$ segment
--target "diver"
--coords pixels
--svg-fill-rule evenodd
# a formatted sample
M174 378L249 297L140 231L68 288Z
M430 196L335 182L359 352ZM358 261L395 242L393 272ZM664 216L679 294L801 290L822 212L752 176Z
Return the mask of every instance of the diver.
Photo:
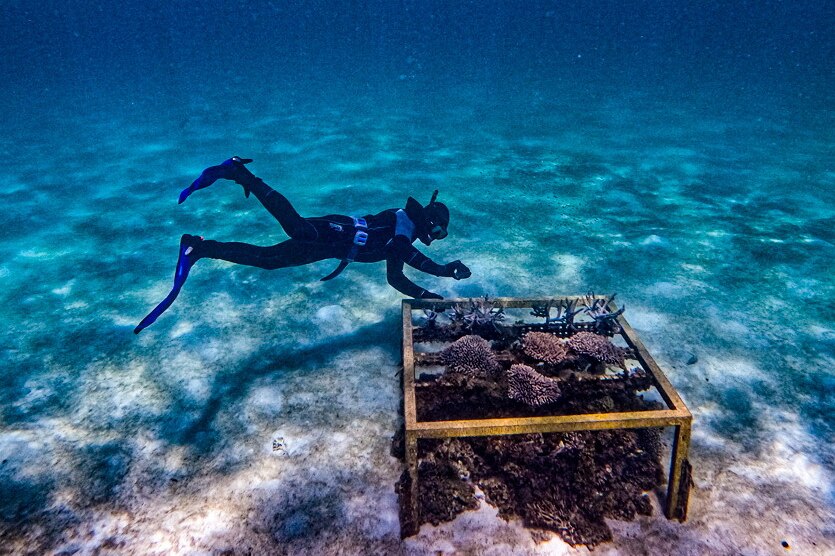
M325 281L335 278L352 262L386 262L388 284L409 297L422 299L444 299L441 295L429 291L414 284L403 273L404 264L432 275L460 280L471 276L470 269L459 260L444 264L434 262L412 245L416 238L426 245L448 236L449 210L443 203L436 201L438 190L434 192L428 205L424 206L409 196L404 209L387 209L377 214L358 217L339 215L307 218L301 217L287 199L249 171L245 165L253 161L235 156L218 165L209 167L187 188L181 192L178 203L183 203L193 192L208 187L220 179L231 180L242 186L246 197L252 193L279 223L290 239L275 245L266 247L237 242L221 242L187 234L182 235L172 291L133 329L136 334L154 322L173 303L183 286L193 265L202 258L212 258L270 270L303 265L326 259L340 259L335 269L320 280Z

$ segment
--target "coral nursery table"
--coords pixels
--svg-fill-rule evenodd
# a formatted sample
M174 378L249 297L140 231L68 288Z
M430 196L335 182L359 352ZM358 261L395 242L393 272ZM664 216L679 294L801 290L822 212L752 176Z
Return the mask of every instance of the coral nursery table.
M405 299L402 305L403 399L405 448L405 459L408 475L401 501L401 533L404 538L416 533L420 525L418 514L418 439L465 437L621 429L673 427L673 440L666 493L665 512L668 519L685 520L691 479L691 468L687 458L691 433L692 415L672 385L611 299L592 296L544 299L498 298L488 300L456 299L440 301ZM631 358L651 380L666 408L656 410L525 417L420 421L416 405L416 363L424 354L415 352L416 332L421 332L416 316L435 315L444 311L454 311L465 318L468 310L476 317L490 318L492 313L530 308L530 314L544 319L544 323L530 323L518 321L514 324L502 324L503 329L537 330L549 332L560 337L568 337L579 331L590 330L613 337L619 336L631 350ZM591 318L574 320L571 309L581 303L593 306L604 319ZM555 308L558 318L549 317Z

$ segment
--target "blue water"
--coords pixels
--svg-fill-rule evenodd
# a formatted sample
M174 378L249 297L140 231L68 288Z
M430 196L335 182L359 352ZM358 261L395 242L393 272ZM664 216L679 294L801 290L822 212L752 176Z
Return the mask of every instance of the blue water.
M0 139L5 156L0 184L0 339L0 553L325 553L471 552L565 553L558 540L537 545L525 531L484 511L400 542L393 485L402 470L387 448L399 420L399 294L385 284L384 266L354 264L332 283L319 282L334 262L271 272L205 260L198 263L175 306L139 337L131 329L170 288L180 233L269 245L286 239L277 222L233 183L218 183L177 206L177 195L203 168L236 154L253 158L252 170L286 195L303 215L364 214L402 205L410 194L425 203L435 188L451 209L450 237L423 250L439 263L461 258L474 272L463 282L410 273L415 282L445 296L548 296L616 291L632 323L695 415L690 519L682 525L657 517L614 526L615 542L597 549L604 553L782 554L784 540L799 554L835 552L835 417L835 136L834 7L828 2L567 2L124 3L75 1L4 3L0 20Z

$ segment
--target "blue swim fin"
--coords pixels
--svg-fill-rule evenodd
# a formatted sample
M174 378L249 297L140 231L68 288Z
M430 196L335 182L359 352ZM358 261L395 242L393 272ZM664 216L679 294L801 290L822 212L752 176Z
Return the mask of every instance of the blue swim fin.
M155 322L159 316L163 313L173 304L180 292L188 276L190 269L196 261L189 256L191 250L196 243L204 239L199 236L193 236L185 233L181 238L178 260L174 278L174 284L172 289L166 297L138 324L134 330L134 334L139 334L142 330Z
M234 156L218 165L206 168L196 180L188 187L182 190L179 196L178 204L182 204L193 192L208 187L219 179L229 179L235 181L243 186L245 195L248 198L250 194L249 188L238 180L244 179L246 175L252 176L243 166L253 161L253 160Z

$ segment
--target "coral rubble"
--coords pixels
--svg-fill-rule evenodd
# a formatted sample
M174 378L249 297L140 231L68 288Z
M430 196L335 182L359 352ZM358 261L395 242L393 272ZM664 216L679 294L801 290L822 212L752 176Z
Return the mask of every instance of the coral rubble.
M474 509L478 506L473 486L466 478L461 476L461 466L456 466L443 453L436 455L430 454L421 460L418 471L421 480L418 482L421 517L434 525L450 520L463 511L470 509Z
M527 526L554 532L570 544L592 547L612 539L604 518L631 519L637 514L648 515L653 511L646 492L660 484L663 474L656 449L660 433L657 429L519 435L421 442L419 448L421 459L419 513L421 522L437 523L451 519L460 511L472 506L474 486L478 486L484 493L488 502L497 507L503 518L521 517Z

